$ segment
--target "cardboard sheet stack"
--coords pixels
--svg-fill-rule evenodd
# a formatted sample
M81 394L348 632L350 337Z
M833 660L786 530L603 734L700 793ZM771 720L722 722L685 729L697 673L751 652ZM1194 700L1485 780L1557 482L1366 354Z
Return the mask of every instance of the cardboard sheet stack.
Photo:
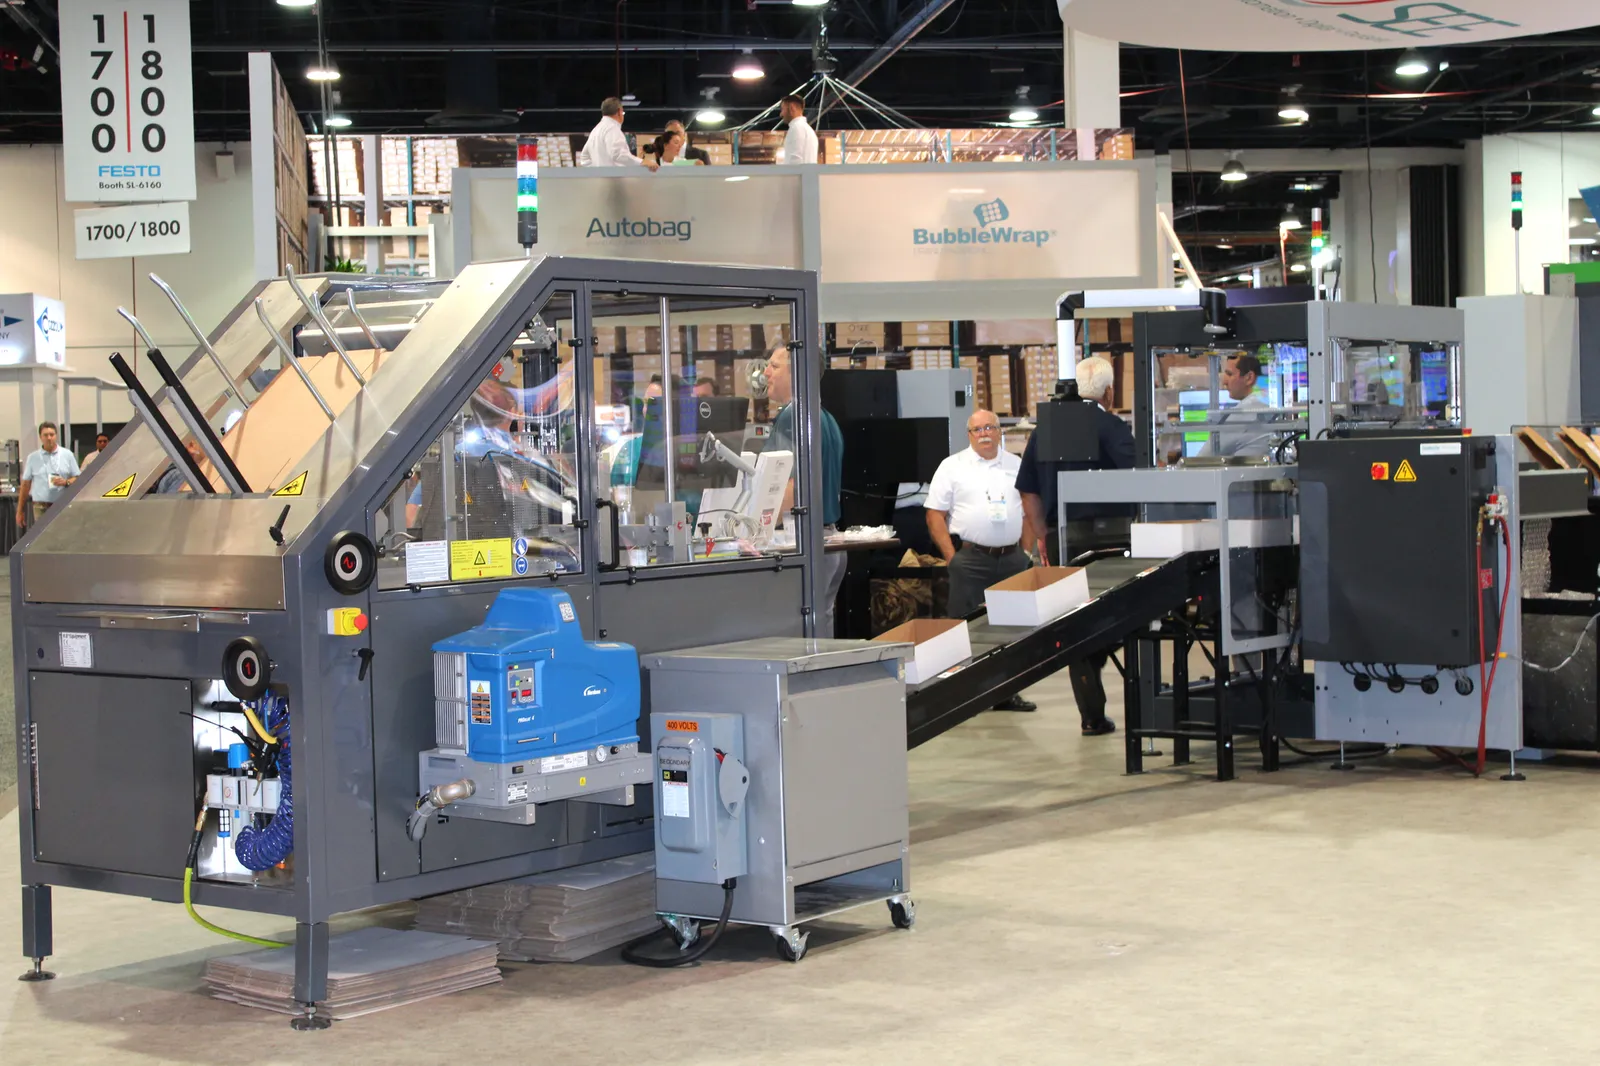
M417 929L496 939L502 961L571 962L620 945L659 927L655 914L654 854L645 853L436 896L419 902L416 924Z
M330 936L327 998L318 1008L337 1021L502 980L496 965L496 947L492 942L426 932L370 927ZM210 959L202 978L212 995L219 999L287 1014L301 1013L293 998L295 954L293 947L272 949Z

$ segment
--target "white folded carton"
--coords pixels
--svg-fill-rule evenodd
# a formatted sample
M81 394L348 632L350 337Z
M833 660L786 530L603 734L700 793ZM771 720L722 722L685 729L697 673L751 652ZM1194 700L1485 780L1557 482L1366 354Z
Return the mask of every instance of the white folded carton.
M1219 547L1219 529L1215 519L1132 523L1130 553L1133 558L1169 558L1192 551L1215 550Z
M1245 519L1229 519L1228 535L1230 548L1263 548L1289 545L1298 542L1297 525L1294 519L1287 517L1273 518Z
M914 619L877 636L874 640L888 642L911 642L915 645L913 655L904 660L904 676L906 684L919 684L970 658L972 653L967 621L960 619Z
M985 589L985 600L989 623L993 625L1034 627L1057 618L1091 599L1086 573L1081 567L1034 567Z

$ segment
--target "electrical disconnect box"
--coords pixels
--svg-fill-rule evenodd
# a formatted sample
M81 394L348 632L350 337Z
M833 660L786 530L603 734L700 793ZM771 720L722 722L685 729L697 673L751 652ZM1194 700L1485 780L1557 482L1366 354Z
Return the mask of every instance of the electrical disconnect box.
M749 866L744 803L751 779L744 760L744 722L740 716L727 714L651 714L651 733L656 738L654 779L657 877L715 885L745 875Z

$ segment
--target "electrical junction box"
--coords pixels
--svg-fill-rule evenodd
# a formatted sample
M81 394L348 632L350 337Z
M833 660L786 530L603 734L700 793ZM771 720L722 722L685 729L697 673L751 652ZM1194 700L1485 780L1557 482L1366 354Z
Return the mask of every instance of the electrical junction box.
M745 765L743 719L738 715L702 713L674 714L652 713L651 732L655 740L654 786L657 878L718 885L748 873L748 853L743 803L751 781Z
M499 592L482 625L433 644L437 747L419 755L419 791L462 779L473 780L475 795L444 808L444 813L521 824L534 824L536 804L568 799L623 805L633 804L632 786L649 781L651 759L639 751L640 677L637 654L629 644L585 642L569 595L557 589L515 588Z

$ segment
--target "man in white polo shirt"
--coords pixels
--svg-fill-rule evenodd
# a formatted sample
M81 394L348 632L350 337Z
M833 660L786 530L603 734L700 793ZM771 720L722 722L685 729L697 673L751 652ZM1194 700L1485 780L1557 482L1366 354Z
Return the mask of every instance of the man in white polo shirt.
M1028 569L1031 563L1021 546L1024 524L1021 500L1015 484L1021 461L1003 448L998 418L993 411L977 410L967 420L969 447L943 460L930 483L925 506L929 533L949 567L949 617L965 618L983 605L985 588ZM995 706L999 710L1033 711L1036 706L1018 696Z
M58 429L54 422L46 421L38 426L38 436L41 447L27 457L22 474L16 512L16 523L19 530L33 525L42 518L66 487L71 485L80 474L80 468L72 451L58 447Z

